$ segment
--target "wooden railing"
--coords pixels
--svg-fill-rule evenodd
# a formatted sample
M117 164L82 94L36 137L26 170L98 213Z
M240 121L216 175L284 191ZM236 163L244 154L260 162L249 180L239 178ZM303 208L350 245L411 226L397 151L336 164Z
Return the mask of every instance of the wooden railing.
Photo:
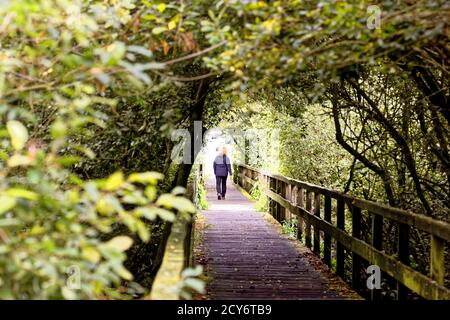
M171 231L166 244L164 254L162 261L152 285L151 292L143 299L162 300L180 300L178 285L182 279L181 275L183 270L192 265L192 218L191 214L180 212L172 226ZM193 182L188 187L187 195L196 205L198 188L202 175L201 166L194 176Z
M281 223L292 215L297 216L298 226L298 239L303 240L306 246L323 259L326 264L331 267L333 255L336 274L342 277L344 273L344 264L345 252L351 255L351 285L357 290L367 288L365 279L369 276L364 266L375 265L398 282L397 299L403 299L409 290L427 299L450 299L450 290L444 286L445 272L445 244L450 242L450 224L426 216L413 213L374 202L360 199L347 194L315 185L241 165L238 169L238 184L249 191L257 181L269 199L269 213ZM410 237L411 227L429 235L431 244L429 274L425 275L410 266ZM396 255L387 254L383 249L383 225L389 221L396 223L399 229L396 235L398 245ZM367 219L362 219L363 215L370 218L370 237L362 233L364 220L367 231ZM382 290L371 290L369 298L380 299ZM346 212L350 218L346 220Z

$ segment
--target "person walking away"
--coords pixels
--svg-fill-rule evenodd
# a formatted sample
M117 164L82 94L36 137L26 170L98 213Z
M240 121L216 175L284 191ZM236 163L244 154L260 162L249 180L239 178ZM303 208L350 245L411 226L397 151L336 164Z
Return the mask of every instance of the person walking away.
M232 174L231 163L229 158L227 155L227 151L226 147L222 147L219 153L216 157L214 161L214 173L216 177L216 188L218 200L225 199L226 191L226 185L228 174L231 176Z

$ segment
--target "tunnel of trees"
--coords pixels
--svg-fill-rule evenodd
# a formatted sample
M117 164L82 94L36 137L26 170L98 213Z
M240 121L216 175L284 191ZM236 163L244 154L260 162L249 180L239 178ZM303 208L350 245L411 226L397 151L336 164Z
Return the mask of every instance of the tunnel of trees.
M171 156L178 142L170 136L174 129L189 129L194 140L194 121L202 121L204 130L218 126L227 127L279 129L280 146L277 165L269 158L256 156L250 159L250 165L446 221L450 221L450 65L450 3L444 0L385 1L308 1L194 0L178 1L128 0L87 1L51 0L0 1L0 299L48 298L59 299L88 298L139 298L148 291L160 263L171 224L179 211L194 213L194 205L184 196L193 165L174 163ZM427 269L429 242L418 233L413 235L412 262L420 269ZM80 290L71 290L64 286L71 265L83 272ZM262 148L268 142L264 134L253 141ZM399 231L392 224L384 232L393 236Z

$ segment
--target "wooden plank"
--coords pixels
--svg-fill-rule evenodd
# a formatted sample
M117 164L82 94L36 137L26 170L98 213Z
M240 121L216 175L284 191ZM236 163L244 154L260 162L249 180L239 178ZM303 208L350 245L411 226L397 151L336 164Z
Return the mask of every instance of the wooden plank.
M338 241L337 243L336 254L336 274L341 277L345 276L344 275L345 253L343 244ZM338 200L337 203L337 228L341 230L345 230L345 204L342 200Z
M331 266L331 236L325 233L324 238L324 261L330 268ZM331 213L332 209L331 202L331 197L329 196L325 196L324 201L324 220L330 223L331 223Z
M354 252L352 252L352 287L358 290L361 286L360 280L361 270L361 260L359 256ZM361 209L357 207L351 207L352 217L352 236L357 239L361 239Z
M316 227L314 227L314 240L313 251L316 255L320 256L320 230ZM315 193L314 196L314 215L320 218L321 208L321 197L320 193Z
M325 196L327 195L335 199L340 199L347 203L367 211L375 213L387 219L395 221L415 227L418 229L437 236L447 241L450 241L450 224L424 215L414 213L400 209L391 207L387 205L371 201L360 199L350 195L337 191L294 179L289 178L278 175L274 175L264 171L255 169L251 169L253 170L264 173L280 180L291 184L312 192L318 192Z
M309 248L311 248L311 224L306 219L305 234L305 245ZM307 214L311 214L312 206L312 192L307 191L306 194L306 211L309 213Z
M441 285L444 285L445 271L445 255L444 257L445 249L445 245L444 240L440 238L432 235L431 238L431 249L430 253L432 258L430 258L431 262L430 268L431 278Z

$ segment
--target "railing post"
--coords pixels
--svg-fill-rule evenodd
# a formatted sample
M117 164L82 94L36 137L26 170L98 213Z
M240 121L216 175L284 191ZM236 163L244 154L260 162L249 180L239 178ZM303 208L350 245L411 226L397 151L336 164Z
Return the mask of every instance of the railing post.
M305 243L308 248L311 248L311 225L309 221L306 221L305 236ZM307 214L312 214L312 191L311 193L308 189L306 192L306 211L309 213Z
M320 231L315 225L314 228L314 244L313 249L314 253L320 256ZM320 218L321 203L321 194L316 192L314 195L314 215L319 218Z
M270 198L269 201L269 212L275 219L275 201ZM269 184L269 190L274 192L275 190L274 184L275 182L274 178L269 176L268 178Z
M431 258L430 256L431 263L430 268L431 278L441 285L444 285L445 269L445 258L444 256L445 244L444 240L436 236L431 235L431 252L430 250Z
M336 274L342 278L344 275L344 247L341 243L337 242L336 251ZM345 230L345 204L342 200L338 199L337 204L337 228L342 229L340 230Z
M275 218L279 223L280 219L279 221L280 215L279 217L280 211L280 204L277 202L275 202ZM277 179L275 179L275 190L274 190L276 194L279 194L279 187L280 181Z
M409 254L409 242L410 226L399 222L399 226L398 249L398 253L399 261L406 265L410 265ZM402 284L403 283L398 282L397 285L398 293L397 300L405 300L407 297L408 291L407 287Z
M304 209L304 189L300 188L297 191L296 201L296 205L301 208ZM298 227L297 238L298 240L302 241L303 231L303 218L299 215L297 218L297 229Z
M283 181L279 181L279 185L278 194L284 199L286 199L286 183ZM286 209L281 205L278 207L280 208L279 217L279 222L281 223L286 220Z
M355 289L359 289L360 285L361 269L361 258L356 254L352 252L352 287ZM361 239L361 209L355 206L351 206L352 218L352 236L357 239Z
M324 235L324 260L325 264L331 267L331 236L326 233ZM331 198L330 196L326 195L324 199L324 220L330 223L331 225L331 210L332 212L331 203Z
M372 213L373 216L372 221L372 244L374 248L378 250L382 250L382 243L383 221L383 217L380 216L376 214ZM381 289L377 289L375 288L371 290L371 300L381 300Z
M293 200L292 188L292 185L288 183L286 183L285 194L286 194L286 198L291 204ZM286 218L289 222L290 221L292 220L292 215L289 209L285 208L285 212Z

